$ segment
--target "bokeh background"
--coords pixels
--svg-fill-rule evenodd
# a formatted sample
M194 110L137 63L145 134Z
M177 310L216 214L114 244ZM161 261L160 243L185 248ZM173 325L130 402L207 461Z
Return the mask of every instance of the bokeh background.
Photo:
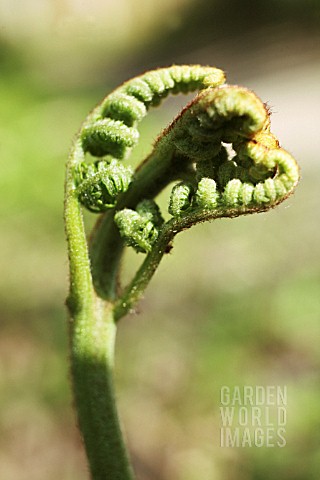
M320 2L316 0L161 0L0 0L0 159L1 232L0 319L0 478L7 480L87 480L86 464L75 423L69 384L66 315L63 302L67 291L67 259L62 217L64 166L71 140L89 110L121 82L150 68L180 63L213 64L227 71L228 81L250 87L272 107L273 130L301 165L302 179L295 195L278 208L266 214L198 226L177 238L172 254L165 257L136 314L122 320L118 336L116 378L120 409L139 480L304 480L319 479L320 463L319 341L320 337L319 198ZM220 413L220 389L222 385L288 385L286 448L223 448L219 446ZM142 142L134 153L135 162L149 153L151 142L186 100L177 97L149 115L142 125ZM130 252L123 267L127 277L142 257Z

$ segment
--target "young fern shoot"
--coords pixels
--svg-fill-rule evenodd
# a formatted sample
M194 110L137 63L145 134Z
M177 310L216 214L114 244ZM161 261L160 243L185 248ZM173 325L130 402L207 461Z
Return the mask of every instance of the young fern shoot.
M87 118L75 139L67 165L65 195L65 222L69 253L70 271L70 290L67 302L70 314L71 366L76 409L93 480L109 479L126 480L134 478L122 436L117 414L112 378L114 345L117 321L131 310L142 295L165 253L170 249L176 234L198 223L223 217L231 217L267 211L286 199L293 191L299 180L299 169L291 155L280 147L278 140L271 132L268 109L254 93L242 87L226 85L224 73L217 68L185 65L160 69L146 73L125 83L104 99ZM139 138L137 126L152 106L156 106L170 93L188 93L196 90L200 91L160 135L151 153L135 171L120 162L128 157ZM120 286L120 266L125 245L146 256L130 284L124 287ZM174 183L168 205L171 218L165 221L155 200L158 194L168 185ZM82 206L99 215L88 247L82 216Z

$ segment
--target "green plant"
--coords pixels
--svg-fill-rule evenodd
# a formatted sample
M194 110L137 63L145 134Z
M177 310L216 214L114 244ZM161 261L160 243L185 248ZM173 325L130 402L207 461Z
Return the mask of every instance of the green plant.
M114 395L112 374L116 324L139 300L165 253L170 250L175 235L197 223L222 217L233 217L266 211L281 202L291 194L299 179L299 172L295 160L280 145L271 132L268 109L252 92L242 87L226 85L223 72L216 68L196 66L174 66L149 72L125 83L104 99L86 119L74 141L67 165L65 199L65 220L70 262L70 291L67 303L70 315L71 366L76 408L93 479L127 480L134 478L120 430ZM137 126L151 106L155 106L170 93L185 93L200 89L197 95L159 136L150 155L135 171L121 164L122 159L127 158L139 137ZM120 266L125 244L147 255L132 280L124 289L119 286ZM165 221L154 199L168 184L173 184L169 205L170 220ZM95 213L101 213L93 230L88 248L82 214L82 205Z

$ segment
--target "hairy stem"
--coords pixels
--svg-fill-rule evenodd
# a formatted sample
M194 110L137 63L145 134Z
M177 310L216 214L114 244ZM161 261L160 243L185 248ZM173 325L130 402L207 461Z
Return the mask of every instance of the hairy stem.
M89 257L81 209L76 195L73 174L74 164L83 156L76 141L68 161L67 168L65 200L65 222L70 262L70 290L67 302L70 314L70 326L71 368L76 410L89 462L92 480L132 480L133 476L122 437L115 401L113 379L114 346L116 330L113 314L113 305L103 301L97 297L93 287Z
M133 480L133 474L129 465L128 457L123 440L116 407L113 382L114 346L116 331L113 315L112 305L107 305L96 298L94 311L91 316L78 312L71 327L72 331L71 338L71 358L75 400L77 408L79 424L84 440L92 477L93 480Z

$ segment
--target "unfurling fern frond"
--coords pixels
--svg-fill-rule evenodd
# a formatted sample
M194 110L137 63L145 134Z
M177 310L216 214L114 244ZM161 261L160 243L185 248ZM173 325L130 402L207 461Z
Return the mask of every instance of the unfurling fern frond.
M230 217L266 211L286 199L294 190L299 178L299 169L293 157L279 146L279 142L270 131L269 111L254 93L242 87L226 85L224 73L216 68L185 64L148 72L125 83L109 95L88 116L75 139L67 165L65 197L65 221L70 263L70 291L67 303L70 313L70 347L75 399L79 420L89 460L92 479L111 478L134 480L118 422L112 385L112 375L116 322L133 308L141 297L165 253L170 251L175 235L198 223L223 217ZM159 104L168 94L186 93L201 90L159 136L151 153L134 172L120 161L127 159L139 139L138 125L150 108ZM119 279L125 244L146 255L142 264L128 285L122 289ZM95 213L101 213L88 243L82 215L82 206ZM171 191L169 202L169 218L165 221L154 199L170 185Z
M158 105L169 93L187 93L202 88L218 86L224 82L224 73L220 70L212 67L190 66L175 66L165 69L161 69L149 72L125 83L108 96L92 113L84 124L80 134L83 150L88 152L95 156L111 155L119 159L124 158L138 141L139 136L137 125L147 113L148 109L152 106Z
M174 235L197 223L219 217L230 217L265 211L284 200L293 190L299 179L299 171L296 163L290 154L281 148L277 139L270 131L269 112L264 103L250 90L237 86L223 85L225 79L222 71L213 67L190 66L174 66L169 68L148 72L125 83L108 96L88 117L80 131L70 163L75 181L77 197L83 206L96 213L116 208L112 214L126 245L132 246L137 251L151 254L153 247L164 242L171 243ZM138 125L151 107L157 105L170 93L189 92L197 89L201 91L182 111L160 135L151 154L137 169L133 179L130 167L125 167L119 162L129 155L139 138ZM157 222L140 212L143 201L150 202L168 185L174 183L170 197L168 210L173 220ZM112 277L98 275L94 280L97 290L107 291ZM92 257L93 271L99 270L101 265L110 262L103 253ZM87 163L84 156L87 152L95 157L105 157L92 163Z
M110 161L99 161L93 164L87 164L83 162L78 165L76 181L78 198L82 205L92 212L97 213L107 210L115 206L118 195L126 191L132 180L133 174L131 167L126 167L114 158Z
M155 202L151 200L144 200L137 205L136 211L129 209L124 209L116 213L114 220L118 227L121 235L127 245L133 247L138 252L146 253L151 251L154 244L158 236L159 229L164 222L160 212L159 208Z

